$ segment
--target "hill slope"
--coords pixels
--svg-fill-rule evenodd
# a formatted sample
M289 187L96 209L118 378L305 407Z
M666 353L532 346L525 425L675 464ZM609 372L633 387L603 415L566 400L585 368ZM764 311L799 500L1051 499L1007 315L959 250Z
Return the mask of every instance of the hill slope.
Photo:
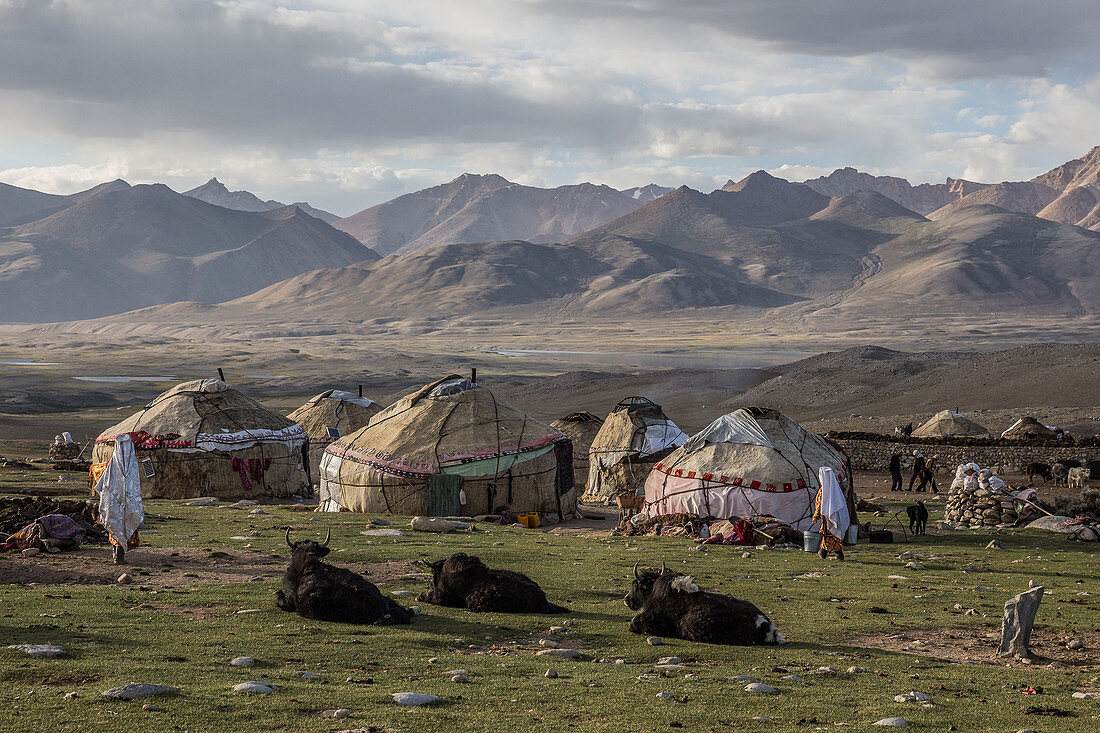
M0 232L0 307L7 321L46 321L99 316L154 304L183 300L220 301L243 295L302 272L320 267L349 264L376 256L352 238L293 207L255 213L230 210L175 193L162 184L101 191L47 218Z

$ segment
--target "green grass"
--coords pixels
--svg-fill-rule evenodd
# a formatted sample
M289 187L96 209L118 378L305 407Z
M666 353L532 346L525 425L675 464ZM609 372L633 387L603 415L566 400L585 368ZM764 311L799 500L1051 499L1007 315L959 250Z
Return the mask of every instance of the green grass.
M1089 547L1034 533L1001 535L1006 551L985 550L985 534L938 534L907 545L854 547L842 566L803 552L755 551L745 560L740 548L716 547L700 553L685 539L564 537L488 525L476 533L375 538L362 536L363 518L356 515L309 515L274 506L259 516L224 508L202 509L151 500L146 511L173 519L152 524L144 538L150 545L217 549L244 544L227 538L259 529L250 547L259 555L286 554L280 528L292 523L299 538L333 528L333 563L438 558L457 551L475 552L492 565L522 570L540 582L550 598L574 610L567 616L478 614L424 605L425 614L406 627L361 627L310 621L275 609L272 599L278 580L142 590L140 572L130 586L54 587L0 586L0 647L25 642L56 642L70 649L69 658L34 659L0 648L0 730L253 730L324 731L371 726L407 731L632 730L815 730L846 724L862 730L882 717L904 715L916 730L1097 730L1100 702L1070 698L1072 691L1095 684L1097 667L1056 670L957 664L909 655L855 648L846 643L854 634L905 629L972 628L996 630L1004 600L1036 580L1052 591L1039 611L1039 623L1071 633L1096 632L1099 561ZM792 643L776 648L736 648L669 640L652 647L625 627L632 613L622 603L633 563L659 564L662 560L701 583L753 601L769 614ZM181 695L126 703L100 697L101 691L135 680L180 686ZM574 623L554 638L581 643L583 662L534 657L534 642L568 617ZM443 698L435 707L404 709L389 702L392 692L427 692ZM782 690L779 696L752 696L726 676L749 674ZM274 682L281 690L270 696L240 696L229 691L234 683L253 679ZM666 677L653 676L652 663L662 656L680 656L690 668ZM1058 719L1024 715L1021 705L1051 705L1077 716ZM913 689L931 695L934 708L894 703L893 696ZM928 570L908 571L897 555L908 548L921 554ZM316 716L324 708L351 708L353 717L338 722ZM441 672L456 668L470 670L470 684L451 683ZM230 667L227 660L244 654L260 660L251 670ZM421 590L424 582L398 579L382 590ZM1017 689L1026 683L1046 688L1043 696L1022 696ZM137 549L131 553L132 567L154 573ZM815 676L811 670L823 664L838 669L837 677ZM806 679L803 683L782 680L778 665ZM955 603L988 614L965 617ZM848 666L865 666L871 674L846 674ZM322 675L323 681L302 679L301 669ZM548 666L558 670L558 680L543 677ZM666 690L684 702L657 699ZM867 613L871 606L885 607L889 614ZM817 569L823 577L797 578ZM163 709L146 712L143 701Z

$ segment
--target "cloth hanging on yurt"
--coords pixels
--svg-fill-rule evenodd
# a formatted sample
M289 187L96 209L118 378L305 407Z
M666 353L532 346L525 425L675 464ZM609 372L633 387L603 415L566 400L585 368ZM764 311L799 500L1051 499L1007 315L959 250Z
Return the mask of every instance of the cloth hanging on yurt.
M818 492L821 500L818 506L818 512L824 524L823 528L835 538L844 539L851 521L847 499L832 468L827 466L821 466L818 474L820 487Z
M912 434L913 437L936 437L963 436L987 438L992 437L988 429L960 413L949 410L945 410L938 413L914 430Z
M497 401L493 393L462 377L450 376L415 391L373 417L367 426L330 444L320 464L320 509L330 511L341 510L403 514L427 514L451 503L456 486L466 500L461 513L469 515L497 513L498 508L517 512L532 511L563 518L575 512L576 496L568 451L555 450L568 437L512 407ZM454 477L454 481L441 481L440 475Z
M689 438L664 412L661 406L643 397L632 397L618 403L604 421L589 447L589 472L585 495L588 500L609 502L619 495L633 493L641 485L653 464Z
M733 517L771 516L800 530L809 529L819 482L818 468L830 467L845 487L848 477L846 457L837 448L776 410L750 407L721 416L656 465L645 480L645 507L642 512L646 518L672 514L689 513L708 519L727 519ZM844 495L854 511L854 499L849 487Z
M147 498L190 498L209 495L221 498L246 498L256 496L286 496L308 493L310 485L304 469L307 435L300 425L251 399L219 379L203 379L182 383L156 397L145 408L102 432L94 443L91 473L93 477L108 464L119 436L128 435L137 451L143 495Z
M128 549L136 544L136 534L144 519L138 460L130 436L125 434L116 437L113 453L107 466L95 484L94 490L99 497L99 522L107 530L111 543Z

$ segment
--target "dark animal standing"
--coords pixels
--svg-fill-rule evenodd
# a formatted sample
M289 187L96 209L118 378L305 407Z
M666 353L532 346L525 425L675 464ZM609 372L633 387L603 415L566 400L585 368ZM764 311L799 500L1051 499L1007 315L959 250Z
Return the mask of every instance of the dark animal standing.
M388 625L409 623L414 613L382 595L375 585L354 572L325 563L320 558L328 554L330 533L322 544L308 539L291 543L289 527L285 539L292 550L291 562L284 576L281 590L276 593L276 605L285 611L296 612L303 617L317 620L364 624Z
M478 557L457 553L446 559L427 564L432 569L433 579L430 588L418 596L418 600L440 605L467 609L478 612L535 613L568 613L568 609L549 603L539 585L525 575L518 572L488 568Z
M1029 482L1033 482L1036 476L1043 478L1044 484L1051 479L1051 466L1045 463L1033 462L1026 465L1024 473L1027 477Z
M915 505L906 506L906 511L908 515L910 531L918 535L922 535L926 534L926 524L929 516L928 511L922 501L918 501Z
M636 564L634 570L635 578L631 590L624 599L629 609L643 611L631 620L629 628L632 633L657 635L708 643L734 645L784 644L786 640L769 619L752 603L725 595L700 590L688 577L662 567L661 571L648 569L640 573Z

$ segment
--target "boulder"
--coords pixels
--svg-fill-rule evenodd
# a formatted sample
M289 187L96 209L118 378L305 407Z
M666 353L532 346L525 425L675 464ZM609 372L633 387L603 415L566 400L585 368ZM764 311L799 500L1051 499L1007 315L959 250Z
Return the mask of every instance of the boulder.
M453 522L435 517L424 517L416 516L411 521L411 528L416 531L440 533L452 532L456 530L456 526Z
M1012 598L1005 603L1001 640L998 651L999 656L1005 657L1014 656L1022 658L1030 658L1029 642L1036 614L1044 593L1043 586L1037 586Z
M1055 515L1040 517L1027 525L1027 529L1040 529L1067 534L1074 532L1077 528L1076 526L1070 527L1066 527L1066 522L1072 522L1073 518L1061 515Z
M233 685L232 689L235 692L249 694L270 694L280 689L275 685L270 683L259 681L249 681Z
M112 688L103 692L102 696L123 700L129 700L147 696L175 694L179 692L179 688L160 684L140 683L131 683L120 687Z
M58 657L66 654L65 648L61 646L50 644L17 644L15 645L9 645L7 648L21 651L30 656L43 657Z
M431 704L436 702L441 698L430 694L407 692L401 692L392 694L393 702L399 705L406 706L418 706Z

